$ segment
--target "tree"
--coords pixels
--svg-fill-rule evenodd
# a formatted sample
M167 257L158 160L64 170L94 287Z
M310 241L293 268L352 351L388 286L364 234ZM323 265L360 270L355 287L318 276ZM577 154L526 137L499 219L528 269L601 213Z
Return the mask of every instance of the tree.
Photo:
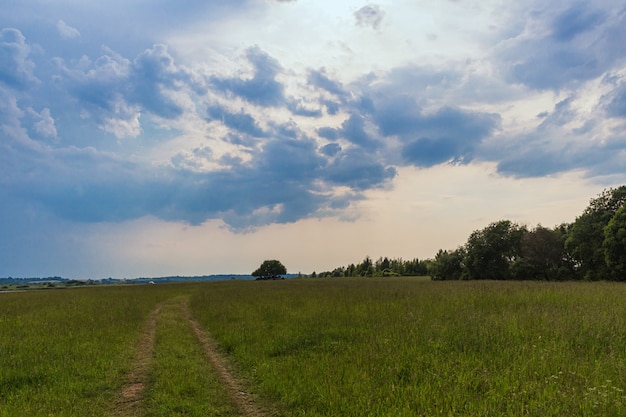
M463 278L464 268L464 261L466 254L464 248L459 248L450 252L440 249L436 255L431 267L431 280L459 280Z
M582 277L589 280L607 278L611 275L607 265L603 243L605 238L604 229L616 213L626 202L626 186L621 186L615 189L604 190L597 198L591 200L589 205L582 214L575 220L565 244L566 248L576 262L577 270Z
M357 271L360 276L372 276L374 272L374 266L372 261L370 257L366 255L366 257L361 264L357 265Z
M626 281L626 205L622 205L616 212L604 229L604 238L603 246L605 253L605 260L610 272L610 278L620 281Z
M513 276L517 279L528 279L559 280L559 271L564 262L564 244L561 238L561 233L557 230L552 230L538 225L536 228L523 235L520 243L521 255L520 263L515 265Z
M258 269L254 271L251 275L259 278L260 279L273 279L278 278L282 275L287 273L286 267L278 260L265 260Z
M465 247L466 251L466 267L469 279L511 279L511 265L521 257L521 238L528 232L526 228L518 225L508 220L502 220L492 223L480 231L474 231L469 237Z

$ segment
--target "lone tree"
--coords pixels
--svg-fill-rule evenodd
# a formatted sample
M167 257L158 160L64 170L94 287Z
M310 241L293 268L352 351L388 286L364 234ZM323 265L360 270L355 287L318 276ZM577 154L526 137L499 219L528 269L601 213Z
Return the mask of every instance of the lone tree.
M286 267L278 260L265 260L258 269L250 274L260 280L281 279L281 275L283 275L287 273Z

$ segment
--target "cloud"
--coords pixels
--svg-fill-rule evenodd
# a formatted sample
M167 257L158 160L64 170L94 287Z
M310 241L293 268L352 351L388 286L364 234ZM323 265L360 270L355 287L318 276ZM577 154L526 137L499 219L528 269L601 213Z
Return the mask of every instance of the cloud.
M538 123L532 128L528 128L524 133L500 138L500 142L487 145L482 150L484 158L497 161L497 169L500 174L518 178L547 176L574 170L582 170L589 176L600 176L618 172L624 168L623 158L626 151L626 136L619 130L607 135L604 122L598 113L587 114L581 111L577 97L572 96L557 103L552 111L542 115Z
M358 148L354 148L344 150L335 154L334 160L326 167L324 176L329 181L337 185L347 186L358 191L362 191L374 188L382 187L395 177L397 172L395 168L391 166L387 166L382 162L373 154Z
M46 137L55 138L57 137L57 131L54 118L51 116L50 109L45 108L39 113L32 109L29 109L29 114L37 120L34 124L36 133L37 133Z
M194 87L186 71L176 66L166 46L157 44L141 53L133 61L105 47L105 53L92 62L87 56L70 66L60 59L56 59L62 75L57 79L58 86L79 101L90 114L95 117L101 129L113 134L118 138L138 136L141 131L140 118L142 111L166 119L175 119L183 114L183 106L174 99L174 93L186 86L192 92Z
M33 202L64 219L75 222L118 222L149 216L171 221L182 221L196 225L211 219L222 218L233 230L246 231L250 228L272 223L291 223L304 218L337 214L338 207L345 207L346 194L332 193L333 186L340 185L362 190L370 186L379 186L394 175L392 169L383 169L373 158L348 152L327 171L327 156L318 149L317 142L290 125L274 125L271 137L259 145L249 161L232 159L230 168L209 171L195 169L194 161L211 161L215 154L207 147L197 148L187 155L176 155L171 166L144 165L90 148L41 149L37 151L3 153L2 159L22 161L19 165L1 164L8 175L3 176L9 198ZM351 167L358 167L360 171L350 173Z
M250 48L246 52L246 58L253 67L253 74L252 78L244 79L236 77L226 78L212 77L212 83L215 88L224 92L229 92L244 99L248 102L266 107L275 107L285 105L285 96L284 87L280 82L276 81L276 76L283 70L278 61L270 56L259 47L255 46Z
M588 10L582 3L573 5L555 18L552 25L552 32L551 36L558 41L563 42L571 41L577 36L585 33L591 31L606 20L606 15L600 11Z
M236 71L221 73L202 59L180 58L179 52L159 43L130 54L104 47L99 53L58 57L54 68L44 52L35 56L50 82L16 100L10 89L37 83L30 48L19 30L3 30L2 45L11 59L0 64L4 94L14 98L4 106L11 115L0 119L3 130L38 152L10 151L26 166L38 166L10 187L12 192L71 221L116 222L147 216L196 224L219 218L237 230L319 216L334 215L371 189L388 187L402 166L430 167L447 162L496 162L500 175L533 176L583 168L595 173L608 148L621 153L623 141L616 132L605 144L581 145L585 134L595 138L605 126L600 116L575 124L580 113L573 100L564 100L522 133L501 132L504 116L485 109L512 108L528 89L569 87L605 71L619 61L606 53L612 47L606 33L621 33L622 15L609 14L603 7L580 4L532 17L544 30L514 34L482 58L426 65L411 63L375 73L364 68L362 76L350 81L336 68L313 65L302 70L287 68L260 45L246 48L241 62L233 61ZM624 117L624 89L617 76L596 109L616 119ZM368 5L353 13L360 26L380 29L385 13L378 5ZM106 141L93 133L106 137L137 138L133 141ZM38 100L46 95L58 98L58 103ZM525 86L507 84L501 74ZM588 51L583 45L599 45L598 51ZM56 30L72 29L59 21ZM18 169L12 179L26 173ZM611 166L619 166L615 156Z
M325 145L320 148L321 153L327 156L332 157L338 154L342 149L340 145L336 143L330 143Z
M375 139L368 131L368 127L366 123L367 119L359 113L353 112L342 124L341 128L338 132L339 135L354 144L369 149L373 149L379 147L379 143Z
M232 113L219 106L213 106L208 109L209 116L213 119L221 121L222 123L228 127L249 135L255 137L266 137L267 135L259 125L257 121L250 114L244 113L243 109L237 113Z
M287 103L287 107L291 112L291 113L295 115L307 117L318 118L322 117L323 115L322 111L318 108L310 108L303 104L301 100L291 100Z
M368 26L374 29L379 29L381 23L384 18L385 14L383 10L378 5L374 4L370 4L362 7L355 12L354 11L354 15L358 26Z
M605 7L592 3L578 2L571 5L566 9L555 11L549 7L542 13L529 14L525 31L512 38L500 43L495 56L511 81L522 83L534 89L560 89L569 85L593 79L612 69L626 57L626 50L617 44L617 40L626 36L626 9L618 9L616 5Z
M183 111L181 105L175 102L167 92L178 89L177 82L187 82L187 76L184 71L176 66L165 45L157 44L141 53L133 62L130 83L132 90L131 99L145 109L160 117L172 119L181 115Z
M410 96L396 96L385 100L377 105L374 117L382 134L386 136L394 135L399 137L403 144L402 155L407 162L419 166L430 166L451 160L468 162L472 160L476 149L481 141L489 137L500 125L500 116L496 114L468 111L446 106L431 112L425 112Z
M323 128L318 128L316 131L319 136L330 140L335 140L339 138L340 136L340 131L337 129L329 127L321 127Z
M59 20L56 26L59 34L62 38L67 39L74 39L79 38L81 34L80 33L76 28L70 26L65 22L63 20Z
M0 82L12 88L19 90L24 90L34 85L39 84L39 80L35 77L33 73L35 66L34 62L29 57L32 48L27 44L24 35L17 29L6 28L0 30L0 55L2 58L0 61Z
M626 118L626 80L622 80L613 88L611 92L606 95L602 98L603 106L610 117L622 118Z
M340 82L333 80L327 76L326 71L323 67L322 69L318 70L310 70L307 77L307 80L310 85L320 88L338 97L345 97L347 94L343 86Z

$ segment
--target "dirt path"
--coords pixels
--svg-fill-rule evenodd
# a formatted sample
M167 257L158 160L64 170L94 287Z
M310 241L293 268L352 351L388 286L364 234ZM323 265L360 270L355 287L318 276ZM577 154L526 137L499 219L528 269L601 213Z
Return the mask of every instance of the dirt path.
M114 403L111 416L116 417L127 417L140 415L140 409L143 398L143 394L149 375L151 362L153 357L158 317L161 309L164 303L159 303L151 312L145 325L141 336L136 348L135 356L131 370L126 377L126 382Z
M239 411L242 417L265 417L266 413L257 405L254 399L243 387L242 383L235 378L229 368L225 359L217 351L216 344L208 332L202 329L201 325L194 318L187 303L182 306L185 315L198 339L208 360L214 369L222 383L226 388L229 394L231 401Z
M142 415L142 404L144 391L150 375L151 364L154 353L157 325L160 312L166 301L157 305L151 312L145 325L137 345L132 367L126 378L125 384L112 405L110 417L134 417ZM255 402L252 396L243 389L243 384L234 377L228 366L226 361L218 352L214 341L208 332L206 332L193 316L186 300L182 299L179 304L183 315L188 322L197 338L207 359L213 368L228 393L229 399L239 412L242 417L266 417L267 415Z

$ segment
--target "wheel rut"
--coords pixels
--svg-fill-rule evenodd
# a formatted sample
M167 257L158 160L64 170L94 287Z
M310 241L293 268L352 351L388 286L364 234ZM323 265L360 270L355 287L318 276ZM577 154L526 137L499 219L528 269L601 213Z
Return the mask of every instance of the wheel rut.
M235 377L227 361L218 351L216 342L194 317L189 306L187 299L175 299L160 303L151 311L145 323L139 340L136 346L132 366L125 378L125 383L113 402L109 417L137 417L143 415L143 402L150 375L152 361L154 354L158 320L162 309L165 304L179 304L181 315L191 328L196 337L205 357L215 372L228 395L230 401L242 417L265 417L269 415L257 403L255 399L246 389L242 381Z
M115 399L111 415L113 417L122 417L139 416L141 413L141 407L144 393L150 373L150 367L154 351L155 342L158 317L164 303L159 303L150 313L148 319L145 324L140 338L135 350L135 355L131 369L125 379L125 384Z
M217 344L209 333L203 329L199 322L194 318L188 304L184 303L182 307L185 316L192 328L202 348L207 359L211 365L228 392L231 401L243 417L265 417L267 414L256 402L253 396L244 389L243 383L236 378L231 371L226 360L219 352L217 348Z

